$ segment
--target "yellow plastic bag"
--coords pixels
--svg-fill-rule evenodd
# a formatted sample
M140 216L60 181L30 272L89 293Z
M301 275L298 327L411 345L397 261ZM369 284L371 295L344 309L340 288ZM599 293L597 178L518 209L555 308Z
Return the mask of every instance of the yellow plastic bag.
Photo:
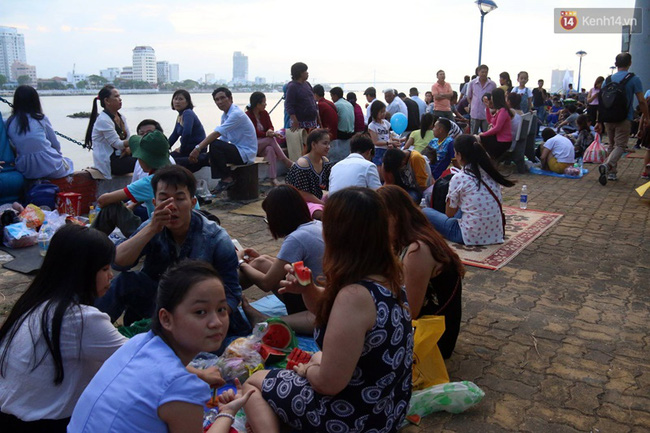
M412 321L414 332L414 346L413 369L412 385L414 390L419 390L440 384L449 382L449 376L437 343L445 330L445 323L444 316L434 316L424 316L419 319Z

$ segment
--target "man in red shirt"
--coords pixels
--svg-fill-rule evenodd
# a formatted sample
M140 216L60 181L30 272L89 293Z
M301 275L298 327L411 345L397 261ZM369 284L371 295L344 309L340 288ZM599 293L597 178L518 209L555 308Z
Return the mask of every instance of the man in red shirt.
M318 84L313 87L314 97L317 103L322 125L322 127L328 129L330 137L332 141L337 139L338 121L338 115L334 103L324 98L324 89L322 85Z

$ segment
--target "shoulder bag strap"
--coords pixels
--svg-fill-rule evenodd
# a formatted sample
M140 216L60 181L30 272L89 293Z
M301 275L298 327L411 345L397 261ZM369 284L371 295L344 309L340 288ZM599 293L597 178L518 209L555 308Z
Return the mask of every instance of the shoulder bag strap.
M457 292L460 285L461 280L461 276L459 274L457 278L456 284L452 292L452 293L446 303L434 313L434 315L438 315L447 308L456 295Z

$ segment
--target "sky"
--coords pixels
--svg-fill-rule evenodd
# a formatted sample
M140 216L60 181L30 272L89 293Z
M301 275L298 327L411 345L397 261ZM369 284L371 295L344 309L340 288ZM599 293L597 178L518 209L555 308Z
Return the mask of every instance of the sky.
M101 68L131 66L133 47L147 44L155 49L157 59L180 64L180 78L197 80L212 72L216 78L232 79L232 53L239 50L249 57L249 79L259 76L270 82L288 81L291 64L301 61L309 65L310 83L401 82L433 83L437 69L445 69L448 82L459 83L464 75L472 74L478 60L480 13L472 0L330 0L326 2L305 0L197 0L177 1L115 0L107 1L77 0L0 0L0 25L18 28L25 36L27 62L36 66L38 78L64 76L75 67L76 73L97 74ZM590 88L598 75L607 75L621 49L621 36L617 34L554 34L553 8L613 7L611 0L557 1L495 0L499 8L485 16L482 62L490 66L490 76L496 80L500 71L509 71L514 83L519 70L528 70L532 87L540 77L550 84L552 69L572 69L577 80L579 60L575 53L581 50L588 52L582 63L582 87ZM634 0L619 0L616 7L634 7Z

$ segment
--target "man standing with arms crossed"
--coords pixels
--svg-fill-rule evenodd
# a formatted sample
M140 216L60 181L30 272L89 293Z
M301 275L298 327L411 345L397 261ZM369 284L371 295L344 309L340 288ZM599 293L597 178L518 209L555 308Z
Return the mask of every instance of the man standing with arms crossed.
M450 83L445 82L446 76L444 70L439 70L437 73L437 81L432 86L431 90L434 100L434 107L433 116L444 117L452 121L455 120L451 108L451 98L453 97L453 93Z

